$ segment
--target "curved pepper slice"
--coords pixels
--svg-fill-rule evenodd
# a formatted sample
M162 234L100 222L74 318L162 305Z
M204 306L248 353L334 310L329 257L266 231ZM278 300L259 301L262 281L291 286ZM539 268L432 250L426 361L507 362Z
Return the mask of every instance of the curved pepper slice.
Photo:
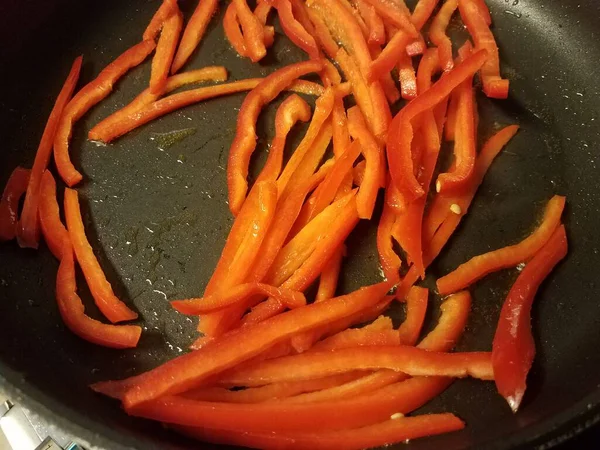
M406 47L412 38L411 36L402 30L398 30L388 42L378 57L371 63L367 77L370 82L380 79L386 74L390 72L398 63L400 59L405 57L411 62L410 58L406 53Z
M156 46L156 51L152 60L149 87L151 93L159 95L163 93L165 88L179 39L183 26L183 16L177 5L169 17L164 22L161 33Z
M410 14L407 9L401 8L399 4L392 0L367 0L376 10L380 16L388 20L397 27L401 28L411 35L414 39L419 36L418 31L413 23L412 23Z
M232 1L227 8L223 20L223 24L225 35L227 39L238 55L244 57L248 56L248 51L240 27L235 4Z
M273 100L283 90L298 78L312 72L319 72L322 68L322 63L318 61L308 61L290 65L278 70L262 80L245 98L239 113L235 138L230 148L227 171L227 176L229 192L229 205L233 214L237 215L244 201L246 195L248 166L251 155L256 145L256 121L263 106Z
M311 347L309 351L329 351L347 348L352 348L364 346L387 346L400 345L400 341L396 330L385 330L375 331L362 328L357 329L348 329L317 343Z
M133 325L112 325L102 323L87 316L84 311L84 306L76 291L75 267L73 249L69 241L63 241L63 248L62 257L56 278L56 295L59 311L66 326L75 334L85 340L101 346L120 349L136 347L142 332L141 327Z
M387 143L387 154L390 173L394 184L405 197L407 201L411 201L423 195L424 191L423 187L419 184L414 175L411 153L411 146L413 135L412 119L419 114L432 108L443 100L459 85L475 73L485 61L487 56L487 51L480 50L456 66L452 71L448 72L427 91L411 102L398 113L390 126Z
M235 5L238 19L241 26L248 56L252 62L256 62L262 59L266 54L266 48L264 40L264 27L260 20L255 16L245 0L232 0L232 4Z
M174 11L178 10L177 0L163 0L161 5L156 12L145 30L143 36L143 40L154 40L158 37L161 30L163 26L165 21L172 15Z
M431 414L387 420L387 421L361 428L324 432L313 432L309 431L290 433L256 433L241 431L220 430L203 428L176 428L180 433L203 441L217 444L236 445L253 448L270 449L299 449L328 450L334 448L342 448L348 450L360 450L366 448L385 446L427 436L431 436L459 430L464 428L464 423L454 415L449 413L442 414Z
M321 18L318 13L311 9L306 7L304 3L300 0L293 0L295 9L300 7L295 5L301 4L310 20L314 28L314 36L317 41L327 56L333 59L340 48L335 40L332 36L324 21Z
M567 238L564 226L562 225L557 228L552 236L523 269L512 287L503 305L493 342L492 360L498 392L506 399L513 412L517 412L526 388L526 378L535 355L535 345L532 334L531 325L531 309L534 298L541 283L558 263L566 256L568 249Z
M368 44L377 44L381 45L385 43L386 37L383 21L373 6L369 4L367 0L357 0L356 5L360 14L364 20L369 32L368 37Z
M40 225L44 239L51 252L59 260L61 260L64 246L64 242L68 240L70 245L70 240L68 232L60 218L60 214L56 191L56 183L50 171L47 170L43 173L39 189L39 217Z
M452 16L458 7L458 0L446 0L433 20L429 29L429 37L431 41L438 49L442 70L447 71L452 69L454 65L452 50L452 43L446 32Z
M48 165L52 150L57 127L65 107L70 100L78 81L83 58L79 56L75 60L56 100L47 122L37 150L29 179L23 207L17 227L16 237L21 247L37 248L40 234L38 219L38 211L40 200L40 186L43 175Z
M399 328L398 333L400 337L400 342L405 345L414 345L418 340L423 324L427 310L428 296L429 293L427 289L415 286L413 286L409 292L406 301L406 318Z
M72 187L81 181L82 176L75 168L71 162L69 155L69 143L74 123L84 115L91 108L109 95L112 90L114 83L132 68L140 64L156 48L153 40L146 40L132 47L126 51L100 72L96 79L89 83L77 93L65 108L57 129L54 142L54 157L57 169L61 177L68 186Z
M79 200L77 191L66 188L64 195L64 205L67 227L72 245L91 292L96 304L105 317L113 323L123 321L136 319L138 315L117 298L113 292L112 288L100 266L86 237L83 221L81 216Z
M285 33L292 42L307 53L311 59L321 59L321 53L314 38L302 25L299 21L295 19L292 8L292 4L290 0L276 0L275 5L277 10L281 25Z
M550 238L560 223L565 204L565 197L554 195L547 205L542 222L534 232L520 243L506 247L474 257L437 281L438 291L443 295L466 287L490 273L506 268L515 266L532 258Z
M315 302L319 302L335 296L336 291L343 258L345 254L345 246L341 245L339 249L334 254L325 267L322 272L319 279L319 284L316 296L315 297Z
M14 239L17 231L18 211L20 198L26 193L30 177L31 170L20 167L16 167L11 174L5 186L0 203L0 242Z
M185 28L171 67L171 73L175 74L184 66L202 39L206 31L208 25L212 17L216 12L218 4L218 0L200 0L197 6L189 20Z
M246 283L200 298L171 301L171 305L179 312L190 315L197 315L217 311L231 306L235 304L244 302L255 295L272 296L288 308L292 309L306 305L306 299L301 292L293 291L261 283Z
M440 0L419 0L414 9L411 17L411 21L417 30L421 30L426 23L427 23L439 1Z
M392 236L392 232L396 219L396 215L390 206L385 201L383 208L382 214L379 220L377 231L377 248L380 262L385 278L389 280L399 281L399 271L402 263L399 257L393 249Z
M486 49L488 53L488 57L481 68L481 74L484 92L488 97L495 98L504 99L508 97L509 85L509 80L501 78L500 73L500 67L498 49L494 36L489 27L484 9L487 11L487 6L478 0L459 0L459 10L462 18L478 49Z

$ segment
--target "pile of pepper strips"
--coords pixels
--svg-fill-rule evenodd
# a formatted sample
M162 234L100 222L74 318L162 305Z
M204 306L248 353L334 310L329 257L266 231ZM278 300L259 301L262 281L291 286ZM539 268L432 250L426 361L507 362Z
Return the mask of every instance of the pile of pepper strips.
M178 88L203 81L225 82L228 73L223 66L178 73L197 47L218 4L217 0L201 0L185 28L176 0L164 0L143 34L143 40L117 58L73 97L83 58L76 59L50 115L32 169L16 168L8 181L0 205L0 240L17 239L20 246L37 248L41 235L59 261L56 292L59 310L67 327L84 339L107 347L124 348L137 346L141 327L115 324L138 316L115 296L86 238L75 187L83 178L69 159L69 143L74 123L108 95L118 80L154 52L149 87L130 103L93 127L88 138L106 143L164 114L205 99L250 90L241 107L227 169L230 209L236 217L220 259L202 298L173 301L172 306L184 314L200 316L199 330L204 335L191 346L195 350L146 373L125 380L96 383L94 390L122 400L127 413L160 421L178 431L203 440L261 448L364 448L460 429L465 425L451 413L403 417L443 391L454 378L467 376L494 381L514 412L518 411L535 351L530 328L530 308L539 284L567 253L567 240L561 218L566 200L558 195L549 200L541 223L526 239L514 245L474 257L437 281L438 294L446 295L437 327L419 342L429 291L415 285L458 226L493 160L519 129L514 124L497 131L477 153L477 109L474 99L474 76L478 73L486 96L506 99L509 82L500 77L498 50L490 29L491 17L483 0L447 0L438 8L438 0L419 0L412 13L401 0L264 0L252 12L245 0L232 0L222 21L228 40L240 56L259 62L274 41L274 28L266 23L273 8L288 39L306 52L309 59L283 68L262 79L250 79L170 93ZM525 263L503 306L491 352L449 353L463 331L471 305L467 287L487 274ZM370 220L380 187L385 189L384 209L379 221L377 244L385 281L339 297L334 296L344 253L344 241L360 219ZM267 163L248 192L248 164L256 145L256 121L262 109L285 90L317 96L314 112L300 96L291 93L279 107ZM75 259L80 266L97 305L112 325L87 317L75 284ZM466 41L455 56L446 29L457 8L475 44ZM283 152L289 131L297 122L309 122L308 132L284 166ZM67 186L64 197L65 227L61 221L54 177L47 169L52 152L58 173ZM393 300L406 302L406 319L397 330L382 313ZM452 166L435 177L441 142L455 142ZM318 293L310 306L302 292L318 279ZM401 98L409 101L392 120L390 106ZM405 264L392 248L395 240L407 255ZM323 84L300 79L314 72ZM332 140L334 157L321 162ZM357 106L346 109L344 99L351 94ZM429 22L427 36L419 31ZM413 58L420 55L416 72ZM350 326L373 322L359 329Z

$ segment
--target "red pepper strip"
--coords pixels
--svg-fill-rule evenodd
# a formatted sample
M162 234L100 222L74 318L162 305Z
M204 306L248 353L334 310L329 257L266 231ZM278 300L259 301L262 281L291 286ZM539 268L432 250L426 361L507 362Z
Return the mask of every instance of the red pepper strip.
M439 1L440 0L419 0L414 9L411 17L411 21L414 25L417 30L421 30L426 23L427 23Z
M352 108L348 110L349 128L352 137L359 142L366 162L364 177L357 195L357 207L359 218L364 219L370 219L372 215L379 189L385 176L385 171L383 150L374 137L368 129L364 118L358 108Z
M344 154L344 153L350 144L350 134L348 128L348 120L342 96L335 96L332 112L332 127L333 151L335 157L339 157Z
M377 424L362 428L325 432L268 433L251 433L243 431L229 431L201 428L185 428L177 427L176 431L193 438L203 441L217 444L236 445L252 448L271 450L284 448L289 449L300 449L329 450L334 449L357 450L374 447L385 446L391 444L460 430L464 428L464 423L454 415L449 413L442 414L432 414L388 420Z
M23 168L19 166L14 169L9 178L5 186L0 203L0 242L12 240L16 237L18 218L18 211L20 198L26 193L30 177L31 170Z
M376 44L383 45L386 40L384 25L382 20L372 5L371 5L365 0L358 0L356 3L357 8L367 27L369 32L368 35L368 44Z
M70 238L79 263L96 304L105 317L113 323L136 319L139 315L131 310L120 300L116 297L99 264L87 239L81 214L79 200L77 191L66 188L64 196L65 217Z
M284 100L277 110L275 122L275 136L271 144L267 161L256 181L258 182L267 180L276 181L280 174L283 160L283 154L286 142L287 136L292 127L299 121L306 122L311 119L311 108L302 98L294 94Z
M391 124L387 144L387 153L390 173L394 184L409 202L423 195L425 191L414 177L411 156L411 145L413 134L412 119L423 112L429 110L442 101L459 85L475 73L485 61L488 53L484 50L480 50L456 66L452 71L448 72L427 91L411 102L398 113Z
M409 55L402 53L397 60L398 76L401 89L401 95L403 99L410 100L416 98L417 94L416 73L413 64L412 59Z
M148 40L131 47L101 71L98 76L79 91L67 105L59 122L54 141L54 158L58 172L67 185L72 187L82 180L82 176L75 168L71 162L69 155L69 143L74 123L78 120L91 108L109 95L112 90L114 83L132 68L142 63L155 47L154 41Z
M378 81L380 81L384 94L389 104L393 104L397 102L401 98L401 94L397 87L393 78L392 77L391 73L387 73Z
M411 61L406 52L406 47L412 38L406 32L399 30L389 41L379 56L371 63L367 77L370 82L380 79L386 74L390 72L401 59Z
M246 283L200 298L173 301L171 304L176 310L184 314L193 315L198 315L218 311L231 306L235 304L245 302L249 298L256 295L271 296L275 298L284 305L290 309L292 309L306 305L306 299L301 292L293 291L276 287L261 283Z
M365 346L386 346L401 345L398 336L398 332L395 330L373 331L361 329L348 329L317 343L311 347L310 351L328 351L347 348L351 348Z
M88 134L88 139L92 140L105 142L112 128L136 113L159 99L161 95L152 94L149 87L143 91L130 103L101 121L90 130ZM186 85L208 80L217 81L227 81L227 72L224 66L210 66L199 69L174 75L168 78L164 90L163 94L169 93L181 87Z
M443 137L444 128L447 122L447 114L449 99L447 98L435 107L433 112L438 131L439 136L439 140L442 141ZM438 53L439 55L439 48Z
M149 86L151 93L159 95L163 93L176 51L180 35L183 28L183 15L177 6L165 21L156 47L156 51L152 61L151 72Z
M500 65L497 44L487 22L486 17L481 7L479 0L459 0L459 10L462 18L478 49L486 49L489 55L481 68L481 75L484 93L489 97L494 98L504 99L508 97L509 85L509 80L501 78L500 73Z
M359 11L354 0L339 0L339 4L344 7L347 12L351 14L354 19L359 27L365 42L368 40L370 31L367 25Z
M232 1L227 8L223 20L223 26L226 38L234 49L240 56L244 57L248 56L248 51L241 31L236 8L234 3Z
M459 93L456 89L449 97L448 103L447 116L445 128L444 132L446 141L454 141L456 133L456 125L458 112L459 100Z
M102 323L87 316L84 311L84 306L76 291L75 267L73 249L69 241L63 241L63 248L62 257L56 278L56 295L59 311L66 326L75 334L85 340L98 345L119 349L136 347L142 332L141 327L132 325L112 325Z
M419 337L423 324L427 310L428 296L429 293L427 289L416 286L413 286L409 292L406 301L406 319L401 325L398 331L400 337L400 341L404 345L415 345Z
M155 40L158 36L163 26L165 21L172 15L174 11L178 10L177 0L163 0L161 5L152 18L150 22L144 32L143 36L143 40Z
M45 242L55 257L59 260L61 259L65 241L69 239L68 231L61 222L59 208L56 195L56 183L51 173L47 170L43 173L39 189L39 205L38 210L40 225Z
M232 4L235 5L238 19L241 26L248 56L252 62L256 62L262 59L266 54L266 49L264 41L264 28L259 19L255 16L245 0L232 0Z
M171 67L171 73L175 74L183 67L199 44L205 33L208 25L212 17L216 12L218 4L218 0L200 0L197 6L189 20L185 28Z
M314 28L314 36L322 49L328 57L334 59L339 49L340 48L331 34L325 23L316 12L311 9L307 8L301 0L295 0L294 6L301 3L307 14Z
M446 0L433 20L429 29L429 37L431 41L438 49L442 70L447 71L452 69L454 65L452 53L452 43L446 32L452 16L458 7L458 0Z
M353 184L360 187L361 186L364 179L365 172L366 168L366 162L367 161L364 160L360 161L354 166L353 171Z
M324 268L320 276L318 290L315 298L315 302L319 302L335 296L343 257L345 253L345 247L343 244L333 255Z
M292 4L290 0L277 0L275 3L280 21L282 27L285 33L292 42L307 53L311 59L319 60L321 57L321 53L313 36L304 28L300 22L295 19L292 9Z
M390 21L393 25L406 31L411 36L415 38L419 36L418 30L415 27L411 20L410 12L406 9L406 5L403 9L399 3L392 0L367 0L376 10L381 17Z
M469 376L485 380L493 380L494 376L490 352L451 353L432 352L414 347L413 346L358 347L327 352L310 352L264 361L234 369L223 375L223 382L231 385L253 387L276 382L318 378L329 375L355 370L390 369L413 376L441 376L462 378Z
M407 208L407 203L404 197L397 189L392 183L388 183L385 193L385 202L392 211L396 214L401 214L405 212Z
M503 269L515 266L532 258L549 239L560 224L561 217L565 204L565 196L554 196L547 205L542 222L534 232L518 244L512 245L471 258L468 262L461 264L457 269L437 280L438 291L443 295L465 288L490 273Z
M38 220L38 210L40 199L40 186L43 175L47 167L52 151L55 136L59 121L65 107L70 100L78 80L82 62L82 56L76 58L56 100L47 122L35 157L28 184L22 211L17 226L16 235L19 245L24 248L37 248L38 246L40 232Z
M521 272L512 287L503 305L493 342L492 359L498 392L506 399L513 412L517 412L526 389L526 379L536 352L531 326L531 309L535 296L540 285L558 263L566 256L568 249L567 238L564 225L560 225L549 240L535 255Z
M276 383L260 387L233 391L223 388L216 387L200 388L183 394L184 397L195 400L214 402L241 403L259 403L279 399L292 398L301 394L308 393L337 386L353 380L360 376L356 373L348 373L312 380L306 380L298 382L285 383Z
M278 70L265 78L246 96L240 110L237 124L236 135L230 149L227 172L230 208L234 215L238 213L246 196L247 186L246 179L250 157L256 146L256 121L263 106L271 101L295 80L301 76L313 72L319 72L322 68L322 63L318 61L307 61L290 65Z
M258 18L260 22L264 25L266 24L269 14L276 0L258 0L256 7L254 11L254 15Z
M399 281L399 271L402 263L399 257L394 251L392 241L392 231L396 218L394 211L390 208L388 204L384 202L383 211L378 225L377 234L377 246L379 259L385 278L392 281Z
M354 292L348 295L331 299L287 312L264 322L235 331L215 341L210 345L201 349L174 359L144 374L126 393L123 398L124 406L130 411L135 406L165 395L181 393L195 387L208 377L221 372L249 359L277 343L293 335L364 310L379 301L390 288L390 283L380 283Z

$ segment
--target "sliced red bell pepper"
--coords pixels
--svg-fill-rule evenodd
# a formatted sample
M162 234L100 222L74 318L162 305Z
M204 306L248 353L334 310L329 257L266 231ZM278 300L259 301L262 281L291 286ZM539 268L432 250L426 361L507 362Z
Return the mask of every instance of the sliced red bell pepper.
M237 215L245 199L247 188L246 180L250 158L256 146L256 121L263 106L273 100L284 89L301 76L313 72L319 72L322 68L322 63L318 61L307 61L290 65L276 71L265 78L247 95L240 109L235 137L230 149L227 171L227 176L229 192L229 205L233 214Z
M244 38L241 31L235 4L232 1L227 8L223 20L223 26L226 38L239 56L245 57L248 56L248 50Z
M26 193L30 177L31 170L23 168L19 166L13 170L5 186L0 203L0 242L12 240L16 237L18 218L18 214L19 202L22 196Z
M413 134L412 119L419 114L432 108L443 100L459 85L475 73L485 61L488 51L480 50L456 66L452 71L448 72L427 91L411 102L398 113L390 126L387 143L387 154L390 173L394 184L405 197L407 201L411 201L423 195L425 191L414 176L411 155L411 145Z
M328 262L324 268L319 278L319 284L315 300L315 302L319 302L335 296L336 291L343 258L345 254L345 246L341 245Z
M414 38L419 36L418 30L415 27L411 20L410 13L406 7L406 5L403 9L399 3L392 0L367 0L376 10L381 17L390 21L394 25L404 30Z
M412 37L407 33L400 29L388 42L381 53L371 64L367 78L370 82L381 79L386 74L390 72L398 63L400 59L411 61L410 57L406 53L406 46L411 41Z
M331 116L332 118L332 127L333 151L335 156L338 157L342 155L350 144L350 134L348 128L348 120L344 103L343 98L336 95L334 102Z
M535 355L535 346L531 326L531 309L534 298L540 285L558 263L566 256L568 249L567 238L564 226L560 225L548 241L525 266L512 287L503 305L493 342L492 359L496 384L498 391L507 401L512 410L516 413L521 403L526 387L526 379Z
M427 22L431 16L439 1L440 0L419 0L414 9L411 17L411 21L417 30L421 30Z
M327 27L325 23L315 11L306 7L304 3L300 0L293 0L295 9L300 3L302 5L314 28L314 36L320 46L328 57L334 59L340 48Z
M302 293L272 286L261 283L246 283L222 290L202 298L197 298L172 301L171 304L176 310L184 314L193 315L198 315L218 311L239 303L245 303L249 298L257 295L268 296L272 296L288 308L292 309L306 305L306 299Z
M143 36L143 40L156 40L160 33L165 21L172 15L174 11L178 10L177 0L163 0L161 5L152 18L150 22L144 32Z
M142 332L141 327L133 325L115 325L105 324L91 318L85 314L83 304L77 293L73 249L68 239L63 244L62 257L56 278L56 295L59 311L66 326L75 334L87 341L102 346L119 349L136 347Z
M258 18L260 22L264 27L264 36L263 36L265 47L268 48L272 46L274 42L275 30L273 26L266 25L267 20L270 12L273 7L270 2L264 1L258 1L256 7L254 11L254 15Z
M131 47L101 71L97 77L80 90L66 106L57 129L54 142L54 158L58 172L67 185L72 187L81 181L82 176L74 167L69 156L69 143L74 123L78 120L91 108L109 95L112 90L114 83L132 68L142 63L155 47L154 41L148 40Z
M383 211L379 221L377 232L377 248L380 262L385 278L394 281L399 281L399 271L402 263L399 257L393 249L392 236L392 231L395 223L396 217L395 213L386 202L383 207Z
M176 428L176 431L193 438L217 444L236 445L247 447L265 449L309 449L318 450L333 449L360 450L366 448L385 446L396 443L406 442L423 437L441 434L459 430L464 428L464 423L452 413L431 414L409 417L394 418L377 424L361 428L324 432L268 433L256 433L241 431L220 430L201 428Z
M560 223L565 204L565 197L555 195L548 203L542 222L534 232L518 244L512 245L474 257L437 281L438 291L443 295L465 288L490 273L503 269L515 266L532 258L548 241Z
M404 345L415 345L419 337L424 322L427 309L429 291L424 288L413 286L409 292L406 301L406 318L399 328L398 333L400 337L400 342Z
M406 100L412 100L417 96L416 73L410 56L404 53L401 53L397 61L398 74L402 98Z
M354 166L353 171L353 184L359 187L360 187L364 179L364 176L366 168L366 162L367 161L364 160L360 161Z
M399 90L396 86L394 79L392 77L391 73L387 73L379 80L385 96L389 104L392 105L398 101L401 98L401 94Z
M385 177L385 157L382 146L377 142L375 138L367 127L364 117L358 108L350 108L348 111L348 126L351 136L360 143L362 153L365 159L366 164L364 174L357 196L357 206L358 214L361 219L370 219L372 215L380 186L383 184Z
M264 40L264 27L260 20L255 16L245 0L232 0L232 4L234 4L236 9L238 19L241 26L248 56L252 62L256 62L262 59L266 54L266 48Z
M212 375L223 371L251 358L271 346L295 334L366 309L376 303L390 289L390 283L382 283L355 291L351 294L292 310L264 322L235 331L215 341L210 345L201 349L174 359L144 374L124 395L123 402L126 408L131 411L133 407L169 394L177 394L198 386L203 380Z
M347 348L353 348L363 346L387 346L400 345L400 341L396 330L388 330L374 331L363 328L357 329L348 329L325 339L312 346L309 351L329 351Z
M76 58L56 100L45 127L40 143L38 147L29 179L23 207L17 227L16 235L19 245L24 248L37 248L40 234L38 218L38 211L40 200L40 186L43 175L48 165L52 152L54 140L57 128L65 107L70 100L77 83L82 63L82 56Z
M446 142L447 141L454 141L455 139L456 129L457 113L458 115L459 93L457 89L448 97L448 102L447 117L444 132Z
M208 25L218 6L218 0L201 0L196 7L185 28L171 67L171 73L175 74L183 67L199 44L205 33Z
M292 8L291 0L277 0L274 4L278 12L280 23L285 33L292 42L307 53L311 59L319 60L321 57L321 53L317 44L314 38L294 16Z
M276 181L280 174L283 161L283 154L286 142L287 136L293 126L298 122L307 122L311 117L311 108L302 98L294 94L284 100L277 110L275 122L275 136L271 144L267 161L257 179L257 182L269 180Z
M494 98L504 99L508 97L509 85L509 80L501 78L500 73L500 65L497 45L494 37L489 27L488 17L485 13L487 7L479 0L459 0L458 6L462 18L478 49L486 49L488 53L488 57L481 68L481 75L484 93L489 97Z
M131 310L120 300L116 297L110 284L100 266L87 239L81 214L79 200L77 191L66 188L64 195L64 203L65 217L70 238L73 247L79 264L83 272L91 293L97 306L107 319L113 323L136 319L139 315Z
M52 254L61 261L64 244L69 239L69 235L60 218L60 214L56 191L56 183L50 171L47 170L43 173L39 189L39 202L38 211L41 230L45 241Z
M446 0L433 20L429 29L429 37L431 41L438 49L442 70L447 71L453 69L454 63L452 53L452 43L446 32L452 16L458 7L458 0Z
M365 42L369 39L370 30L359 10L355 1L347 0L338 0L340 5L353 17L359 27Z
M385 193L385 202L392 211L396 214L401 214L405 212L407 208L407 203L404 197L397 189L392 183L388 183Z
M372 5L371 5L365 0L356 0L356 6L367 27L369 32L368 37L368 44L377 44L381 45L385 43L386 37L384 25L382 20Z
M149 84L150 92L154 94L159 95L163 93L165 88L171 67L177 48L181 32L183 28L183 15L177 6L165 21L162 27L161 33L156 46L155 54L152 60L150 80Z

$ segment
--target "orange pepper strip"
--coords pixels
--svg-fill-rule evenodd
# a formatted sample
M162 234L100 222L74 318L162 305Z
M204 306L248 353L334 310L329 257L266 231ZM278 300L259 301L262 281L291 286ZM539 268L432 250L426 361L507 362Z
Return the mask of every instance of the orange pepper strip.
M56 183L50 171L47 170L43 173L39 189L39 205L38 210L40 226L45 242L54 256L59 260L61 260L65 241L69 239L69 235L67 230L60 219L60 214L56 191Z
M110 284L100 266L87 239L81 214L79 200L77 191L66 188L64 195L64 205L67 227L72 244L79 263L96 304L105 317L113 323L136 319L139 315L131 310L120 300L116 297Z
M360 29L362 35L366 42L368 39L370 30L356 6L356 2L352 0L338 0L339 4L351 15Z
M456 126L458 110L459 101L459 93L456 89L449 97L448 103L447 116L445 128L444 132L446 141L454 141L456 133Z
M392 232L396 219L396 215L390 206L385 202L383 206L382 214L379 220L377 231L377 248L380 262L385 278L394 281L399 281L399 271L402 264L400 258L393 249L392 236Z
M406 301L406 310L407 308L406 318L399 328L398 333L400 337L400 342L405 345L414 345L418 340L423 324L427 310L428 296L429 293L427 289L416 286L413 286L409 292Z
M237 215L245 199L247 188L246 180L250 158L256 146L256 122L262 107L271 101L295 80L301 76L313 72L319 72L322 68L322 63L318 61L307 61L290 65L276 71L265 78L246 96L239 112L235 138L230 148L227 171L227 177L229 192L229 205L233 214Z
M208 25L218 6L218 0L200 0L197 6L189 20L185 28L171 67L171 73L175 74L183 67L199 44L205 33Z
M234 49L240 56L244 57L248 56L248 50L241 31L235 4L232 1L227 8L223 20L223 25L226 38Z
M564 225L560 225L549 240L535 255L522 271L512 287L503 305L493 342L492 359L498 392L506 399L513 412L517 412L526 389L526 379L535 355L535 345L531 328L531 309L534 298L541 283L558 263L566 256L568 249L567 238Z
M387 346L400 345L397 330L390 330L374 331L361 329L348 329L332 336L312 346L309 351L329 351L346 348L351 348L363 346Z
M384 45L386 38L383 21L376 11L373 6L368 3L367 0L357 0L356 5L360 14L364 20L369 32L368 37L368 44L375 44Z
M245 302L248 298L258 295L272 296L288 308L292 309L306 305L306 299L302 293L272 286L261 283L246 283L200 298L196 298L172 301L171 304L176 310L184 314L193 315L198 315L221 310L237 303Z
M290 449L306 449L321 450L337 448L342 448L348 450L360 450L366 448L385 446L391 444L405 442L423 437L436 435L464 429L464 423L457 417L449 412L441 414L429 414L388 420L377 424L355 429L347 429L338 431L318 432L307 431L291 433L257 433L235 430L236 431L205 428L189 428L175 427L176 431L193 438L212 443L233 445L270 450L283 448Z
M411 21L414 25L417 30L421 30L431 16L433 12L439 1L440 0L419 0L414 9L411 17Z
M88 133L88 139L98 141L107 142L107 137L110 133L112 128L136 113L159 99L161 95L153 94L149 87L138 95L134 100L124 107L115 112L94 126ZM224 66L210 66L199 69L174 75L168 78L164 90L163 94L169 93L181 87L186 85L208 80L217 81L227 81L227 72Z
M397 102L401 98L401 94L397 87L393 78L392 77L391 73L387 73L379 80L380 82L386 98L389 104L393 104Z
M411 100L417 97L416 73L413 65L412 58L408 55L402 52L399 56L397 62L398 74L402 98L406 100Z
M23 168L19 166L13 170L5 186L0 203L0 242L12 240L16 237L17 229L19 202L22 196L26 193L29 182L31 170Z
M476 281L493 272L515 266L532 258L548 241L560 223L565 204L565 196L553 196L547 205L542 222L534 232L518 244L512 245L471 258L468 262L461 264L457 269L437 280L438 291L443 295L462 289L469 286Z
M353 138L359 142L361 147L361 151L364 156L366 163L364 175L360 188L357 195L357 207L359 218L364 219L371 219L379 189L385 176L385 171L383 149L377 142L367 127L365 119L358 108L351 108L348 112L349 123L348 121L349 130Z
M406 54L406 47L412 38L407 33L400 29L388 42L379 56L371 63L367 77L370 82L380 79L392 70L401 59L411 61L410 57Z
M478 49L486 49L488 53L488 57L481 68L481 75L484 93L489 97L494 98L504 99L508 97L509 87L509 80L501 78L500 73L500 64L497 44L492 32L491 32L485 11L489 12L484 2L477 0L459 0L459 10L462 18Z
M321 18L314 10L307 8L305 4L300 0L294 0L294 7L301 4L314 28L314 33L312 33L322 49L328 57L334 59L340 47L332 36L324 21Z
M234 4L236 9L238 18L241 25L248 55L252 62L256 62L262 59L266 54L266 49L264 41L264 27L260 20L255 16L245 0L232 0L232 4Z
M148 40L131 47L101 71L97 77L80 90L66 106L57 129L54 142L54 158L58 172L67 185L72 187L81 181L82 176L74 167L69 156L69 143L74 123L84 115L91 108L109 95L116 81L132 68L142 63L155 47L154 41Z
M163 0L161 5L156 12L145 30L143 36L143 40L154 40L158 37L165 22L178 8L177 0Z
M360 187L361 186L364 179L365 172L366 168L366 162L367 161L364 160L360 161L354 166L353 171L353 184Z
M318 290L315 298L315 302L319 302L335 296L336 291L343 258L345 251L345 246L341 245L328 262L324 268L320 276Z
M391 0L367 0L376 10L379 15L390 22L397 27L401 28L410 34L414 38L418 37L419 34L411 19L410 13L404 4L404 9L398 2Z
M277 10L281 25L285 33L292 42L307 53L311 59L315 59L317 60L321 58L321 53L317 44L314 38L294 16L292 8L292 4L290 0L276 0L275 5Z
M79 76L83 58L79 56L75 60L56 100L47 122L39 145L36 153L28 184L23 207L17 227L16 236L20 247L27 248L37 248L38 246L40 232L38 218L38 211L40 199L40 186L43 175L48 165L52 150L55 136L59 121L65 107L70 100L76 86Z
M63 242L62 257L56 278L56 295L59 311L66 326L75 334L85 340L101 346L120 349L136 347L142 332L141 327L132 325L115 325L105 324L91 318L85 314L83 304L76 292L75 266L72 246L68 240Z
M452 43L446 32L452 16L458 7L458 0L446 0L433 20L429 29L429 37L431 41L438 49L442 70L447 71L452 69L454 65L452 53Z
M340 157L346 150L350 144L350 134L348 128L348 119L346 113L346 111L342 97L336 95L333 106L332 113L332 122L333 130L332 128L333 150L335 157Z
M335 298L290 311L258 324L234 331L201 349L176 358L138 377L136 382L128 389L123 398L123 403L129 412L136 406L166 395L184 392L201 384L207 377L219 373L255 356L275 344L295 334L362 311L377 303L390 288L390 283L381 283L358 290L345 296Z
M413 136L413 127L411 123L412 119L423 112L429 110L442 101L459 85L475 73L485 61L488 53L484 50L475 53L456 66L452 71L448 72L429 89L401 110L396 116L390 127L387 143L387 153L390 173L394 184L405 197L407 201L411 201L423 195L425 191L414 176L411 154L411 144Z
M172 62L176 52L179 39L183 26L183 15L177 6L165 21L156 47L156 51L152 60L151 71L149 86L151 94L161 95L164 91Z

